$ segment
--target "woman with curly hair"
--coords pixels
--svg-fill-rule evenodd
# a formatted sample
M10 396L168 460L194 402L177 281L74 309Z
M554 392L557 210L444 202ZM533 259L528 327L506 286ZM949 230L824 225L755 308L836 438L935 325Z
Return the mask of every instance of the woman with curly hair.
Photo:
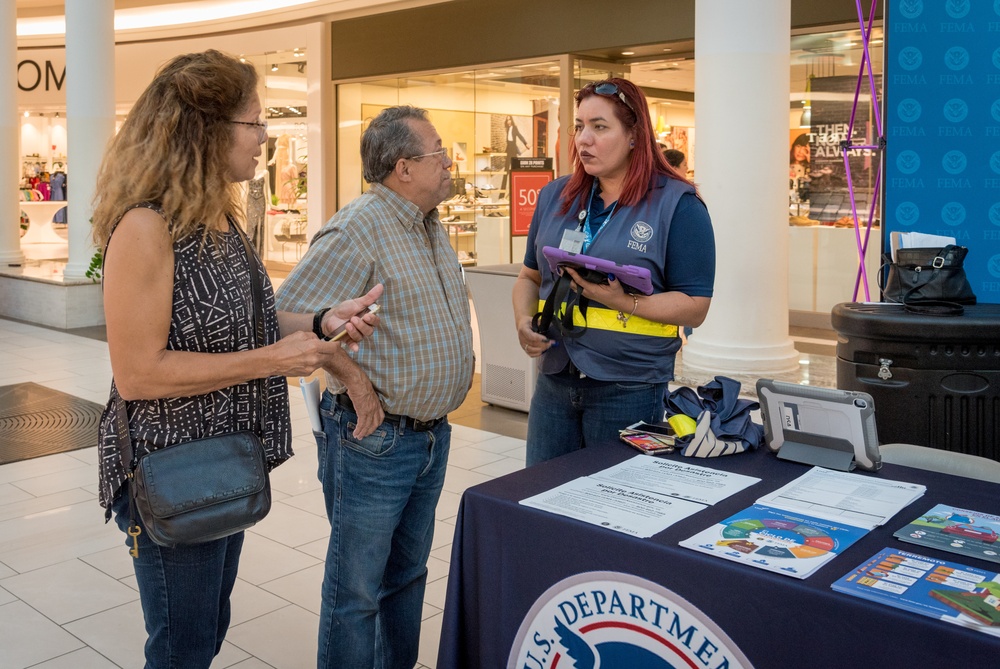
M145 645L146 669L165 667L208 668L221 647L230 621L230 600L243 541L243 532L203 543L166 547L155 544L129 511L128 464L122 462L116 430L122 409L136 457L171 445L224 433L253 430L262 441L269 469L292 456L286 376L307 375L319 368L337 369L347 357L340 344L321 339L345 321L354 348L378 320L350 318L381 295L381 285L365 295L314 315L276 312L272 288L257 254L246 250L237 223L242 220L237 183L253 178L266 134L254 67L215 50L179 56L163 67L139 98L107 150L97 183L94 211L94 240L105 251L104 296L108 343L114 380L99 431L100 503L129 537L148 638ZM261 283L264 343L258 346L255 334L250 262L255 264Z

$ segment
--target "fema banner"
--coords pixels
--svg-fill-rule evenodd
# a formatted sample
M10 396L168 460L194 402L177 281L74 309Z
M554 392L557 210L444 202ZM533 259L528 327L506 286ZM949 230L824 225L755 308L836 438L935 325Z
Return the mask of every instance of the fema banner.
M885 15L886 50L884 63L886 148L885 155L884 246L891 232L920 232L954 237L957 243L970 249L964 268L980 303L1000 303L1000 0L887 0Z

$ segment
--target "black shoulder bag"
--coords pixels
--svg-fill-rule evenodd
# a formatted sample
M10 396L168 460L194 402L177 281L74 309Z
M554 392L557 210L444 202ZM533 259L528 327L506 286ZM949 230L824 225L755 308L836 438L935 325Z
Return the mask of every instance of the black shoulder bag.
M966 246L948 245L942 248L897 248L895 262L886 254L883 268L888 267L884 286L881 286L885 301L902 304L910 312L928 315L961 315L964 311L963 305L975 305L977 300L966 275L963 264L968 251Z
M137 511L151 540L159 545L168 547L206 542L225 537L251 527L266 516L271 506L271 495L264 449L259 434L263 433L263 383L257 378L257 402L258 432L244 431L218 435L177 444L148 453L136 461L129 433L125 401L119 396L117 400L117 433L122 463L128 475L131 519L128 534L133 537L132 556L138 557L137 537L142 531L134 519ZM241 238L250 270L256 346L264 346L264 322L262 310L262 284L255 257L245 236L234 221L230 221Z

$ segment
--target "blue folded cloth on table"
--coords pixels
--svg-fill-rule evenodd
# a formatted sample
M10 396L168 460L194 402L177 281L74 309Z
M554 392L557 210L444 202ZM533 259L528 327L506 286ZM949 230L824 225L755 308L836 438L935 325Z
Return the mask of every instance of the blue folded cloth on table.
M680 387L665 398L666 417L681 414L696 418L697 428L694 434L677 440L683 455L693 457L714 457L738 453L758 448L763 442L763 425L753 422L750 413L760 407L759 402L739 398L740 382L724 376L716 376L714 380L694 390L688 387Z

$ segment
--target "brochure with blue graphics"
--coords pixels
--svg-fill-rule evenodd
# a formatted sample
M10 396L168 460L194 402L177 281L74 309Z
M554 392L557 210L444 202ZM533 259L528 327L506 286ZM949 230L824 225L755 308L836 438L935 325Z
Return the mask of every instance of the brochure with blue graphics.
M681 546L759 568L802 579L808 576L866 534L869 530L834 521L826 520L761 505L755 505L681 542Z
M832 584L833 590L972 629L1000 638L1000 574L912 553L886 548ZM984 666L992 662L984 658Z
M993 562L1000 563L1000 516L939 504L895 533L894 536L903 541Z

